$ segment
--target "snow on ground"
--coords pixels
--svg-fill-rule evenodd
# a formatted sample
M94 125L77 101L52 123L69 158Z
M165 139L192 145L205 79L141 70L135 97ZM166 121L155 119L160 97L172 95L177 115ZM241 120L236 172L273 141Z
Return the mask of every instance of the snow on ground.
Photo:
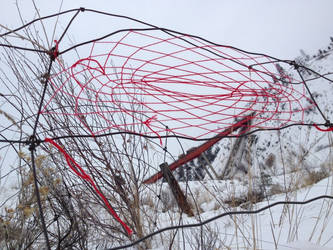
M333 249L333 221L331 218L333 214L333 200L325 199L321 199L305 205L278 205L257 214L251 215L247 215L225 216L203 226L204 232L204 240L211 240L206 243L208 248L215 242L218 248L233 249L277 249L281 250L294 249ZM244 189L240 187L239 183L235 183L220 181L205 183L206 189L197 182L189 182L187 188L196 196L196 202L202 212L194 218L183 215L183 224L197 223L211 218L228 211L244 211L248 209L253 210L259 209L275 202L288 200L293 201L304 201L324 194L333 195L333 177L331 176L313 185L288 193L275 195L261 202L247 206L231 207L222 204L222 199L228 197L230 188L235 190L234 194L239 196L244 193ZM196 240L198 237L199 228L191 228L179 232L175 239L175 247L182 249L197 249ZM165 204L168 207L161 208L158 214L159 218L158 228L162 228L168 226L177 224L180 218L176 205ZM171 241L165 240L170 238L172 234L169 231L153 238L153 249L166 249ZM163 246L161 246L161 238L164 238ZM164 201L168 198L162 197ZM184 237L185 243L182 242ZM212 193L212 189L216 190Z

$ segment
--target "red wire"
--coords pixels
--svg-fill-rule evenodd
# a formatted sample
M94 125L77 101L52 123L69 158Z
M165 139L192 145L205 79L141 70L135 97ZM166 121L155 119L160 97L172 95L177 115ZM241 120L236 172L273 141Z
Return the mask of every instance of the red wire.
M128 234L128 235L132 235L132 231L120 218L111 206L107 199L106 198L98 188L94 182L89 175L85 173L85 172L81 167L81 166L77 164L73 158L69 155L67 153L61 146L51 139L46 137L45 142L46 142L50 143L58 149L64 156L68 165L75 173L77 175L81 178L89 182L92 186L95 191L102 199L104 203L107 207L109 211L116 220L121 224Z
M255 111L256 117L251 125L252 128L278 128L293 123L303 123L305 110L312 109L313 105L301 80L296 80L278 71L272 59L266 56L250 54L227 46L213 45L197 38L184 35L170 36L158 31L128 31L117 35L114 40L94 42L88 56L80 59L67 68L61 65L64 70L51 76L50 81L56 91L46 103L42 113L60 114L74 116L83 124L82 128L93 136L107 132L113 129L130 132L145 131L144 134L159 136L166 132L166 126L176 135L192 138L199 138L215 136L238 120ZM72 110L70 104L68 111L48 111L48 105L52 110L52 98L71 98L76 109ZM148 130L140 130L141 125L147 126ZM98 120L102 122L98 126L93 122ZM117 114L122 114L121 118L117 119ZM88 119L80 119L83 115ZM59 82L59 77L64 80Z
M330 128L324 129L320 128L317 124L314 124L314 127L320 131L325 132L333 131L333 127L328 127Z

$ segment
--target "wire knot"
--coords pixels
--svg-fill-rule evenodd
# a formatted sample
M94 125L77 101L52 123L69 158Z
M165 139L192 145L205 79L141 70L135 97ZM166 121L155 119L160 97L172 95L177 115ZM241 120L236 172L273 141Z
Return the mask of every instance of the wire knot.
M300 65L295 62L297 61L290 61L289 64L294 67L295 70L298 70L300 66Z
M29 145L29 151L35 151L36 147L40 145L41 141L37 139L35 135L31 135L28 140L26 144Z
M56 40L54 40L55 44L54 48L53 46L52 49L50 51L49 55L50 53L50 56L51 60L53 61L59 56L59 52L58 48L59 42Z
M324 126L329 127L333 127L333 124L329 121L331 120L326 120L326 124L325 122Z
M325 124L322 125L328 128L327 129L323 129L321 128L316 124L314 124L315 128L320 131L324 132L328 132L333 131L333 124L329 121L331 120L326 120Z

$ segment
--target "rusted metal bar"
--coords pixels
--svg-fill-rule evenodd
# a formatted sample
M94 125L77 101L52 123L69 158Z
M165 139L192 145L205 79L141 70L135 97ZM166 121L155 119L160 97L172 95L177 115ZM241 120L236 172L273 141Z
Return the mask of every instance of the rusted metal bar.
M252 114L247 116L233 125L226 129L220 133L215 137L211 139L199 146L194 150L189 152L185 155L169 165L169 169L172 171L179 167L196 158L209 148L211 147L223 138L227 136L233 132L234 131L244 126L246 126L247 123L253 119L253 115ZM163 175L162 171L161 171L142 182L145 184L151 184L155 182L160 179Z

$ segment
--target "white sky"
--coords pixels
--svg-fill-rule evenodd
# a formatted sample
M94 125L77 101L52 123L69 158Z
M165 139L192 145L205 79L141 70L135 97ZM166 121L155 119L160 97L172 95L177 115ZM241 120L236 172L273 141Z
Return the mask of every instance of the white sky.
M217 43L230 45L253 52L266 53L284 59L292 59L299 54L299 50L303 49L310 54L329 44L329 36L333 36L333 0L280 0L276 1L262 0L205 0L182 0L142 0L138 1L130 0L77 0L67 1L63 3L62 10L81 7L92 8L116 14L127 15L160 26L192 34L201 36ZM14 0L2 0L0 12L0 22L13 28L19 26L19 21ZM57 0L50 1L36 0L42 15L47 15L58 11L61 1ZM17 0L26 21L32 20L34 11L30 0ZM94 23L94 20L89 19L89 24L105 29L106 34L109 30L106 24ZM82 25L83 31L87 21L83 21Z

